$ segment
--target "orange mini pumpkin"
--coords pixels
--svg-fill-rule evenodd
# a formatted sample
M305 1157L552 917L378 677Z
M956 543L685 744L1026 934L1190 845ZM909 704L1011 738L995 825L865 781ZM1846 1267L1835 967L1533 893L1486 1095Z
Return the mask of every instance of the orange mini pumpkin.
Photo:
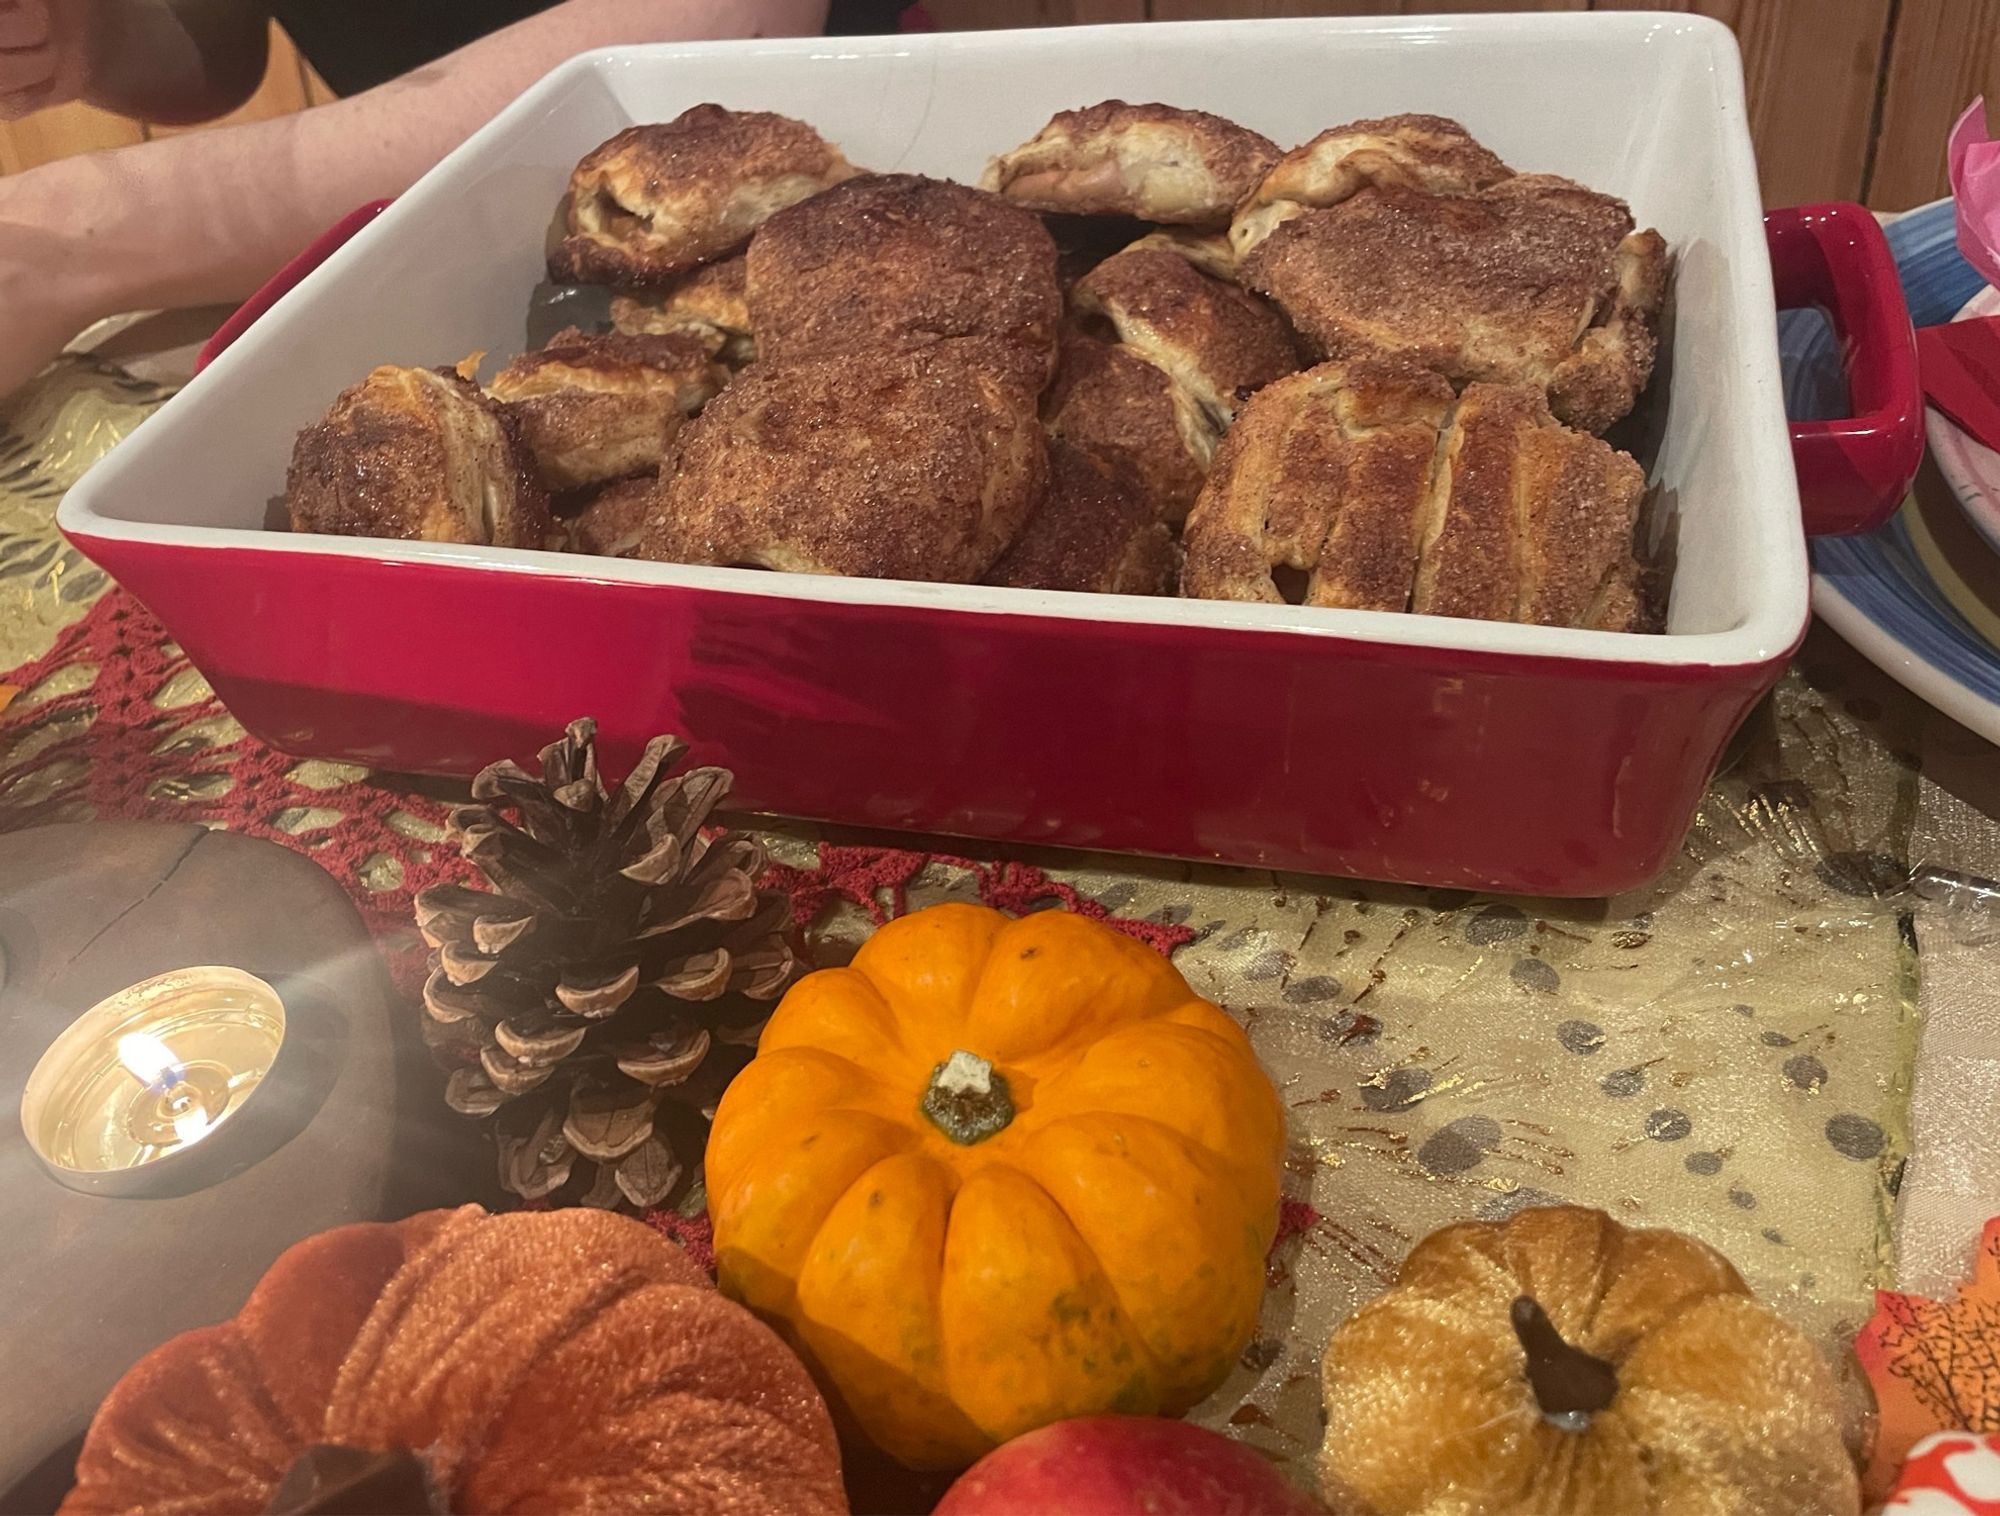
M916 1467L961 1467L1010 1437L1055 1420L1104 1411L1179 1413L1222 1380L1254 1328L1276 1219L1284 1124L1276 1096L1238 1025L1191 990L1166 959L1120 932L1055 910L1018 919L956 903L914 913L880 929L846 968L813 973L789 991L717 1112L705 1162L722 1288L783 1324L870 1437L896 1458Z
M697 1265L640 1221L586 1210L492 1216L471 1206L420 1214L400 1223L341 1226L281 1254L233 1320L182 1334L144 1357L112 1390L92 1423L63 1512L206 1516L285 1510L619 1513L834 1516L847 1510L831 1419L804 1369L769 1329L717 1293Z
M1326 1354L1322 1493L1338 1516L1855 1516L1860 1490L1833 1374L1805 1336L1759 1303L1727 1260L1703 1243L1671 1231L1627 1229L1598 1210L1556 1207L1525 1210L1503 1223L1465 1223L1434 1232L1409 1255L1394 1286L1336 1329Z

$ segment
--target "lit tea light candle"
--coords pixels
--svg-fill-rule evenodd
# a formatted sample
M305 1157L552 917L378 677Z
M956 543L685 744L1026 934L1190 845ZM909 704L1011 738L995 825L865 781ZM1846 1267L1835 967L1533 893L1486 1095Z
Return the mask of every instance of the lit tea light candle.
M26 1081L21 1104L22 1125L31 1147L54 1176L71 1187L102 1192L136 1192L137 1171L169 1163L209 1143L251 1100L276 1064L285 1036L285 1007L273 986L239 969L212 966L175 970L121 990L86 1011L52 1042Z

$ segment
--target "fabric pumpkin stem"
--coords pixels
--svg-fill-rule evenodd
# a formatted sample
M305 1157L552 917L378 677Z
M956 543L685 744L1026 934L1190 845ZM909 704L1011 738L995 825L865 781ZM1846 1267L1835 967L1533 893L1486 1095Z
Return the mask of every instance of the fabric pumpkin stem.
M1540 1304L1530 1295L1516 1297L1511 1308L1512 1325L1526 1356L1526 1375L1544 1417L1566 1430L1578 1431L1588 1427L1590 1416L1609 1407L1617 1394L1618 1382L1614 1365L1565 1341Z

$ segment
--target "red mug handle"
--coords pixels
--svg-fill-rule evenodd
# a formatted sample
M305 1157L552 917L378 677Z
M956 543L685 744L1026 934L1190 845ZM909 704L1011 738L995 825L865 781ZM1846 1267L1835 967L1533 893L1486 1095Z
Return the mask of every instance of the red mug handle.
M1840 347L1854 414L1849 418L1791 423L1790 432L1806 533L1813 535L1865 532L1880 526L1900 507L1918 472L1925 446L1916 340L1893 256L1876 217L1858 204L1832 203L1771 211L1764 219L1779 310L1818 306L1829 319Z
M223 323L198 352L193 371L198 374L248 330L275 303L393 203L385 199L362 205L322 234L267 281Z

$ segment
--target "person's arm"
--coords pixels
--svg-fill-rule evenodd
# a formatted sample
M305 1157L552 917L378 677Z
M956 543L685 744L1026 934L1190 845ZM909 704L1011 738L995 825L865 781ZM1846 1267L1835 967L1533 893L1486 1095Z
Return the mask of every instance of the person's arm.
M262 80L267 60L270 10L264 0L0 0L0 119L10 119L78 99L151 123L186 124L221 116L248 100Z
M169 308L241 300L339 217L368 200L394 196L557 62L597 46L648 41L815 33L824 23L827 0L570 0L468 46L437 63L351 99L267 122L171 138L71 159L0 180L0 395L32 375L73 335L95 319L128 310Z

